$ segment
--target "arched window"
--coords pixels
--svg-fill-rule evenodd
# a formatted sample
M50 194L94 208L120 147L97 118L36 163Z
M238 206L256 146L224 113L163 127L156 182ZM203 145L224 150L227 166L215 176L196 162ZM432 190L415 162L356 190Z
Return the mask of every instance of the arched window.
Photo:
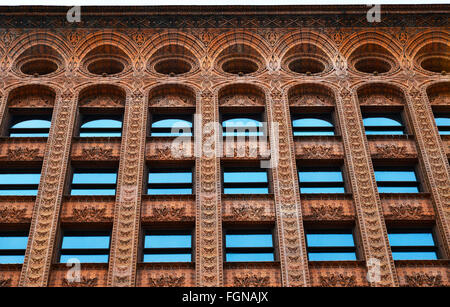
M401 116L391 115L367 115L363 117L363 122L365 129L366 135L401 135L405 134L405 128L402 121Z
M450 114L435 114L435 118L436 124L438 128L439 132L439 134L444 135L450 135Z
M94 118L96 119L87 118L82 124L80 128L80 137L120 137L122 132L122 121L118 118Z
M14 121L9 130L9 137L48 137L51 124L51 120L40 118L36 118L32 119L28 118L21 119Z
M264 135L263 124L258 120L253 117L235 117L231 118L227 117L229 118L223 120L222 124L223 128L223 136L260 136Z
M311 117L296 117L292 123L294 136L329 136L335 135L335 131L334 126L330 118L316 117Z
M154 116L154 121L152 122L150 136L166 137L187 136L192 136L192 123L188 117L182 117Z

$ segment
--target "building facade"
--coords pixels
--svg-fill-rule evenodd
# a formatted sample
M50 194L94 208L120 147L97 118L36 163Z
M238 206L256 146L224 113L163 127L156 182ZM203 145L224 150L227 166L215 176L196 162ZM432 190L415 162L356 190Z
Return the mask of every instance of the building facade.
M370 20L367 6L189 7L82 7L79 21L67 20L68 7L0 7L0 286L392 286L449 286L450 198L450 29L448 4L413 6L382 6L380 20ZM234 131L243 123L267 128L252 132ZM175 121L184 134L170 129ZM70 258L79 259L81 263L66 264Z

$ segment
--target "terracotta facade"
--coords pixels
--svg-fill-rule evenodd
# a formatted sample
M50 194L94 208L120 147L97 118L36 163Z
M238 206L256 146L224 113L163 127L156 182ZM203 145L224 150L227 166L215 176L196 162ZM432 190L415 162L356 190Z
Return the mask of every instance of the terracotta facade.
M38 196L0 196L0 229L30 229L24 264L0 264L0 286L373 286L449 286L450 226L450 137L439 135L432 111L450 113L450 5L423 5L419 6L381 6L381 22L368 23L366 6L245 7L125 8L126 15L117 8L82 8L80 23L69 23L66 18L67 7L0 8L0 128L5 131L9 108L52 110L52 123L48 139L0 137L0 163L2 168L27 165L42 166ZM222 108L233 108L238 111L262 110L271 132L276 125L278 137L269 137L269 151L254 158L247 142L243 155L221 156L222 140L215 131L196 129L195 140L210 140L214 155L205 154L192 143L190 156L177 156L170 149L172 139L148 137L148 124L154 107L168 113L186 110L202 116L197 127L219 122ZM67 266L56 262L61 225L111 229L109 264L83 264L80 283L72 284L66 280ZM195 230L192 263L141 263L142 230L148 225L187 225ZM265 225L273 228L276 239L276 260L272 263L224 263L223 229L229 225ZM349 225L355 229L359 261L308 262L304 228L310 225ZM265 195L227 195L222 193L221 170L224 162L264 160L276 156L278 162L268 173L272 193ZM436 234L441 259L424 261L393 261L386 228L394 225L431 226ZM194 196L144 196L146 166L172 162L194 164ZM101 163L118 166L116 196L67 196L70 164L74 163ZM349 194L302 195L299 191L297 165L327 165L331 160L343 164ZM379 194L374 175L373 163L413 163L418 165L423 192L415 194ZM79 138L74 135L79 124L80 108L109 109L124 115L122 138ZM404 115L409 135L366 137L362 123L361 107L379 110L400 110ZM337 136L293 137L291 118L293 110L321 112L334 110ZM381 269L379 282L368 282L369 259L379 259Z

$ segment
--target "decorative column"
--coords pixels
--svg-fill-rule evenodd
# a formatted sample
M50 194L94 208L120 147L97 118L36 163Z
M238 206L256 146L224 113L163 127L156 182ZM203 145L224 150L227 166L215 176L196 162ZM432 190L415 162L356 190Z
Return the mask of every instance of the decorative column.
M276 221L279 244L279 250L282 280L282 286L310 286L310 281L304 229L301 209L300 196L292 132L288 103L283 98L283 94L279 89L273 88L267 100L267 116L269 124L269 134L271 153L271 168L273 175L273 184L276 214Z
M196 271L196 282L197 286L223 286L223 264L222 231L221 184L220 156L221 144L219 137L221 132L216 130L216 125L219 121L218 116L218 107L213 93L208 89L200 93L200 101L197 102L197 108L196 113L201 115L201 120L196 121L196 175Z
M348 167L349 173L357 216L357 222L359 227L365 259L369 274L373 272L373 278L369 279L370 286L397 286L398 282L387 234L387 232L375 178L369 149L363 126L362 119L356 94L351 91L345 84L340 90L337 96L336 106L340 123L345 151L346 162Z
M135 286L136 276L136 269L140 224L141 198L143 183L143 169L145 162L146 123L147 117L147 104L143 94L138 88L127 101L124 119L119 169L117 179L116 201L114 215L114 221L111 239L111 248L109 262L108 281L108 286Z
M73 129L77 105L76 97L70 90L66 90L64 93L57 97L53 112L52 123L46 147L42 169L38 193L34 207L27 248L20 278L19 285L23 287L38 286L42 287L47 286L54 248L64 187L65 183L66 173L70 152Z
M450 257L450 233L449 229L450 221L450 169L448 161L434 118L427 95L425 90L421 91L413 85L408 92L407 97L407 106L409 114L413 124L415 137L423 164L425 168L425 172L424 176L428 182L433 201L436 217L436 223L446 258Z

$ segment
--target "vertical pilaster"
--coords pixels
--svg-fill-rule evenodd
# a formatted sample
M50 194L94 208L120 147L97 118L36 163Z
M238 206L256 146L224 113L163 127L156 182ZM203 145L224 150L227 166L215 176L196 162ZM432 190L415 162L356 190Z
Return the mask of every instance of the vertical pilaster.
M136 90L127 101L124 119L122 138L120 161L117 181L116 200L113 229L112 233L108 275L108 286L134 286L136 278L136 269L140 223L141 199L143 180L143 169L145 161L146 124L147 114L147 105L143 94L140 90Z
M70 152L73 128L77 105L76 97L69 89L57 97L52 118L52 123L48 139L43 163L41 172L41 176L38 193L34 207L30 230L28 243L19 283L19 286L47 286L50 268L54 249L56 232L58 227L58 223L64 187L65 183L66 173Z
M197 143L200 138L201 142L196 151L196 282L198 286L223 286L223 261L222 238L221 185L220 155L221 143L219 139L220 131L217 131L215 124L219 122L218 113L218 108L216 99L211 91L207 89L202 92L200 96L200 100L197 104L197 114L201 114L201 120L196 126L196 135ZM202 127L197 127L199 123Z
M437 128L435 123L434 116L432 111L425 91L421 91L417 88L413 86L408 92L407 97L407 109L413 124L415 137L418 148L425 170L424 176L427 181L431 191L436 217L436 223L441 239L442 246L445 253L446 258L450 257L450 232L449 228L450 222L450 169L447 157Z
M306 246L301 209L297 171L295 157L291 124L287 102L283 97L283 93L277 89L273 89L270 94L267 100L267 111L270 135L271 162L276 213L276 219L283 286L309 286L310 284Z
M348 167L358 222L365 260L368 267L369 273L374 272L373 279L369 280L370 286L398 286L398 281L388 240L387 232L376 183L369 149L362 122L362 117L356 95L344 86L339 93L336 104L342 135L345 150L346 162ZM376 275L380 275L380 280L377 281Z

